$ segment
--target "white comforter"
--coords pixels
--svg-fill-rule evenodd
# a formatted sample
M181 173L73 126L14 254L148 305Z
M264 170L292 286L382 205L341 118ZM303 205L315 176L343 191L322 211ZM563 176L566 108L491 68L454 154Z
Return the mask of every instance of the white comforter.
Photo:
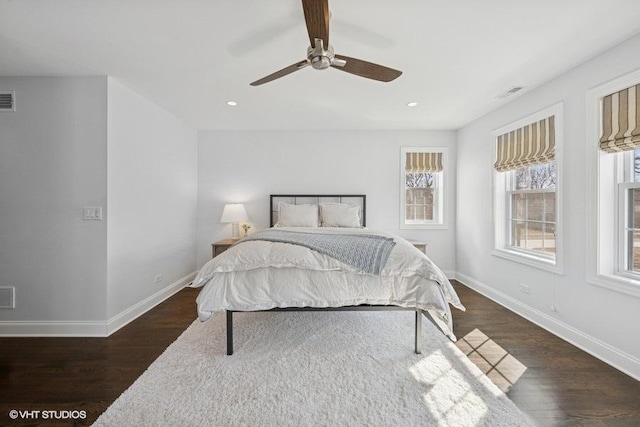
M375 234L394 238L396 244L379 276L360 272L354 268L335 259L302 246L264 241L249 241L236 244L203 266L191 287L204 287L197 298L198 314L201 321L209 319L214 312L226 310L252 311L291 307L335 307L365 304L378 305L393 305L427 310L436 324L454 341L452 320L449 304L464 310L455 291L441 270L424 254L407 241L392 234L372 231L368 229L294 228L289 230L317 233L354 233Z

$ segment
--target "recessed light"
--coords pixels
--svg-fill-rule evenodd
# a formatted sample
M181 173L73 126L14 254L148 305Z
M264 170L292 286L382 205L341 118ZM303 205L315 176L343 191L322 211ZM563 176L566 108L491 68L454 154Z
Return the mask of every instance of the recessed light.
M414 107L418 105L418 102L412 101L414 102L408 102L407 105L409 107Z
M227 101L226 105L227 104L229 106L237 106L237 102L233 101Z

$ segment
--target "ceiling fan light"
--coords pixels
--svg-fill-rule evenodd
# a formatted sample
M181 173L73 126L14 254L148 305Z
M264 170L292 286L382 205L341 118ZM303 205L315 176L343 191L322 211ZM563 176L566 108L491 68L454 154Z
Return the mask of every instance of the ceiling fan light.
M237 106L237 102L233 101L228 101L225 103L229 106Z
M418 102L412 101L413 102L408 102L407 105L409 107L416 107L418 104Z

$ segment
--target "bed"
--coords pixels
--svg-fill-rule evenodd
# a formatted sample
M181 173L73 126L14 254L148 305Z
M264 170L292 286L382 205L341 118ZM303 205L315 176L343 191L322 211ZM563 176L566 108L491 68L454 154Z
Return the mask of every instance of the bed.
M233 354L233 312L277 311L408 310L415 311L414 351L420 354L420 339L423 314L447 336L455 342L450 305L465 310L455 291L441 270L423 253L406 240L395 235L366 228L366 195L285 195L270 195L270 228L251 234L205 264L198 273L191 286L202 288L197 298L198 316L201 321L207 321L215 312L226 311L227 331L227 355Z

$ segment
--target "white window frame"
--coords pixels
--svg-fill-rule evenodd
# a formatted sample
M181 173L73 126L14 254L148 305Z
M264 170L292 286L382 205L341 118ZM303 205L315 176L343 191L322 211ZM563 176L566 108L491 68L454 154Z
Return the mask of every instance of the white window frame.
M444 147L415 146L413 147L401 147L400 164L400 229L444 229L448 228L446 218L447 209L446 208L445 186L447 185L449 169L448 148ZM436 174L434 178L434 220L417 223L407 222L405 217L406 213L406 154L411 152L422 153L442 153L442 159L443 171Z
M611 154L600 151L598 143L601 135L602 117L602 100L606 96L640 83L640 70L638 70L589 90L586 95L586 115L587 179L586 195L588 228L587 237L587 283L629 295L640 297L640 279L637 274L625 272L625 228L627 206L624 191L630 187L632 183L625 183L625 153Z
M563 184L562 173L563 104L558 103L493 131L492 133L491 146L495 153L491 167L493 171L493 210L494 244L492 255L505 259L545 270L558 274L563 274L563 229L562 188ZM509 195L507 184L510 174L505 172L497 172L493 166L497 158L495 151L497 138L504 134L555 115L555 151L556 173L556 227L556 248L555 257L535 251L528 251L524 249L509 246L510 239L509 234L510 226L508 222L510 216L507 210L510 206Z

